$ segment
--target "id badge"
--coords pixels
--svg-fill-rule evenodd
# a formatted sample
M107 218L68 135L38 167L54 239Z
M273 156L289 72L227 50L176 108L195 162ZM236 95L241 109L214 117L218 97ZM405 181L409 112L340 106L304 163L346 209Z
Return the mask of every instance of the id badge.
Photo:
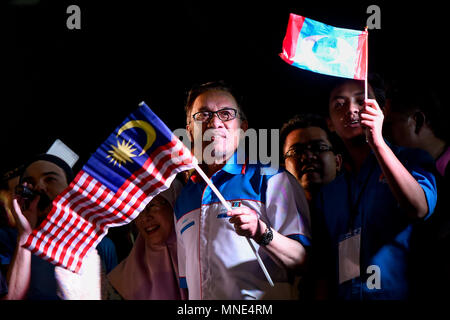
M339 284L352 279L360 276L360 258L361 236L361 228L359 228L342 236L342 239L339 243Z

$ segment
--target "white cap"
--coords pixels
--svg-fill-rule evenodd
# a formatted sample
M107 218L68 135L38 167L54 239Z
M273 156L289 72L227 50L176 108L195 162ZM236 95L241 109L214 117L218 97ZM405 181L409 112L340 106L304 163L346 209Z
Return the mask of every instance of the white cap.
M72 169L74 165L78 160L79 156L66 145L59 139L56 139L55 141L46 153L54 155L60 158L66 162Z

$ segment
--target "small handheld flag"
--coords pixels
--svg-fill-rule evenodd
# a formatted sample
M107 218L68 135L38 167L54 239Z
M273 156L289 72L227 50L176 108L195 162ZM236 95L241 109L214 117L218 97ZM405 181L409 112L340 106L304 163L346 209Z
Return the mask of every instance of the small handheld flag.
M290 14L286 35L283 41L283 47L280 56L284 61L294 66L307 70L328 75L361 80L367 79L367 38L368 32L334 27L317 21L294 14Z
M176 173L193 168L197 161L185 146L149 108L143 101L137 110L129 115L124 121L95 152L67 188L55 198L51 211L39 227L28 238L24 247L45 260L75 272L80 270L83 259L91 248L95 248L107 232L108 228L127 224L137 217L154 196L168 188L175 177Z

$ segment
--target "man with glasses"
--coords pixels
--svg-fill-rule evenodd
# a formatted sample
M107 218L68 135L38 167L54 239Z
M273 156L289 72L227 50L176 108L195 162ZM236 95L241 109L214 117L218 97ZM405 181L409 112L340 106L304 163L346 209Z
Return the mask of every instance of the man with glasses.
M193 174L177 200L175 208L179 263L180 285L188 287L189 299L287 299L296 298L292 282L292 274L301 270L305 265L307 257L306 249L310 242L309 213L308 205L303 190L293 177L282 169L269 173L262 169L269 167L258 164L240 163L237 151L241 135L248 127L247 120L230 88L221 82L204 84L190 91L186 104L187 128L195 149L200 142L204 160L199 164L234 210L228 212L211 190L201 178ZM275 285L273 289L268 283L245 237L252 239Z
M308 202L311 202L312 198L322 185L327 184L335 178L341 167L342 161L342 156L333 149L330 136L326 122L321 116L314 114L304 114L295 116L283 125L280 135L281 147L285 166L287 171L294 175L305 191Z

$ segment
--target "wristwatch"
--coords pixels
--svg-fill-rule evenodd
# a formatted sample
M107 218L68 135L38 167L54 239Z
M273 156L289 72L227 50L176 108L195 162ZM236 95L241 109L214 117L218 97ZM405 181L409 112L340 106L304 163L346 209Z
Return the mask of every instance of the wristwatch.
M265 232L261 235L260 239L257 242L259 245L264 246L268 245L273 239L273 233L270 227L266 227L266 228Z

